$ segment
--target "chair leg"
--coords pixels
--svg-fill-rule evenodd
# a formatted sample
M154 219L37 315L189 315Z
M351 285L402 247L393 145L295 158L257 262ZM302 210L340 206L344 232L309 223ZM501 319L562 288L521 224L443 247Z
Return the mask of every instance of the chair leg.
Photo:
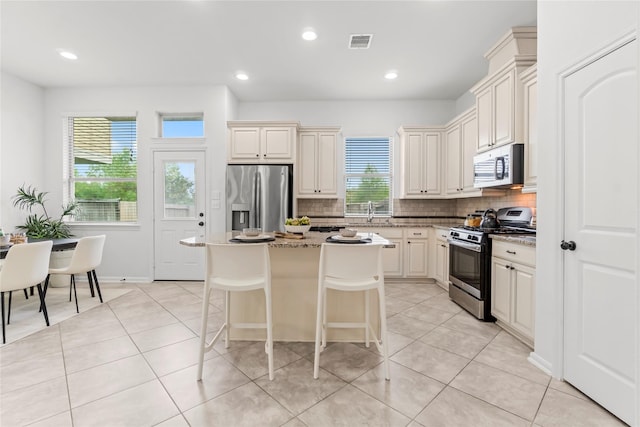
M274 375L274 365L273 361L274 355L273 347L272 324L272 313L271 294L270 290L265 288L266 313L267 333L267 343L266 341L268 356L268 361L269 379L273 381Z
M321 332L322 336L322 349L326 348L327 344L327 325L326 327L327 321L327 289L323 287L322 303L322 307L323 311L322 320L321 326L322 326Z
M12 300L12 291L9 291L8 305L7 318L7 325L11 324L10 323L10 319Z
M93 279L93 283L94 283L101 303L103 303L103 299L102 297L100 288L97 276L95 269L93 270L92 271Z
M29 294L26 287L25 289L24 287L23 291L25 296L26 297L24 298L28 300L29 296Z
M47 275L46 280L45 278L43 293L43 297L46 297L46 294L48 289L48 285L50 277L50 275ZM42 302L39 309L39 312L43 311L42 310Z
M75 299L76 310L78 314L79 312L78 302L77 295L76 284L75 279L75 275L71 275L71 279L73 291Z
M381 332L380 341L382 342L382 346L384 359L385 379L390 381L390 375L389 354L388 356L389 349L389 345L387 333L386 305L384 292L385 293L384 287L378 287L378 296L380 308L379 307L380 316Z
M365 347L368 348L370 347L370 335L369 331L370 319L370 293L368 289L364 291L365 305L364 303L365 311Z
M92 273L91 271L87 271L87 275L89 286L90 291L92 299L94 296L95 298L95 293L93 285L93 280Z
M5 329L5 311L4 296L4 292L0 292L0 297L1 303L0 301L1 306L2 324L2 332L3 344L7 343L6 342Z
M323 299L323 290L321 285L319 285L317 303L316 330L315 344L314 367L314 379L317 379L319 375L319 363L320 349L322 336L322 332L323 324L322 326L324 308L323 307L324 304Z
M225 340L225 348L229 348L230 345L229 340L230 318L230 291L225 291L225 325L226 325L224 338Z
M73 301L72 300L72 292L74 277L73 275L70 275L69 296L69 302Z
M50 326L47 309L46 308L45 298L45 294L42 288L41 284L38 284L37 287L41 305L46 324L48 326Z
M201 317L200 341L199 352L198 368L197 373L197 380L202 381L203 365L206 343L207 324L208 316L209 302L211 290L209 286L205 283L204 287L203 296L203 301Z

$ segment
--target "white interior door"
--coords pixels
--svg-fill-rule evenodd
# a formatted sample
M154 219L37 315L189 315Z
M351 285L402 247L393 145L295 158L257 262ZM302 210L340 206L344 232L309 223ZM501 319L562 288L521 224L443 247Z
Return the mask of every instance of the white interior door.
M154 152L154 280L204 280L204 253L196 248L179 245L179 240L186 237L204 236L206 228L205 217L205 155L203 151L171 152Z
M638 358L636 329L638 280L637 273L638 173L637 169L638 143L637 40L616 49L566 77L564 91L565 189L565 215L564 288L564 369L565 379L627 423L632 424L637 407L635 370Z

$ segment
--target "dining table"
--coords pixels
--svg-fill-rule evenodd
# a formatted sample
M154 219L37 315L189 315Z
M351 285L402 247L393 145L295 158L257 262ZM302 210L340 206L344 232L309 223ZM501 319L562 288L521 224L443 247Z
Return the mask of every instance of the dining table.
M33 243L37 242L50 240L53 242L52 251L62 251L67 250L74 249L77 244L79 240L78 238L70 238L48 239L37 239L29 238L27 243ZM4 259L9 251L12 245L8 245L4 246L0 246L0 259Z
M341 238L335 233L309 232L294 236L266 232L262 239L252 240L244 237L238 232L209 233L206 237L192 237L179 240L181 245L204 249L207 243L240 244L262 241L268 245L271 265L273 336L274 340L283 342L298 341L314 342L315 336L317 289L320 252L323 242L338 242ZM362 322L368 295L371 319L378 319L378 302L377 293L351 292L339 293L329 289L328 320L335 319L350 322ZM264 292L259 291L239 292L231 296L231 323L255 323L264 322L265 316ZM354 342L365 341L364 329L336 329L328 330L328 340ZM358 233L357 237L349 238L361 241L342 240L350 244L377 244L391 249L396 245L374 233ZM256 340L263 339L264 331L251 329L231 329L229 333L230 340ZM378 332L380 324L373 324L374 330Z

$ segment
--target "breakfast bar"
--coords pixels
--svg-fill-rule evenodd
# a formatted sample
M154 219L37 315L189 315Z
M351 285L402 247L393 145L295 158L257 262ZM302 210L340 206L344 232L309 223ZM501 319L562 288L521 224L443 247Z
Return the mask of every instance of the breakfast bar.
M277 238L268 242L271 265L272 283L273 329L274 341L304 341L311 342L315 340L316 307L318 271L321 246L331 234L318 232L306 232L303 238ZM329 290L328 319L352 322L361 321L364 317L365 297L363 292L348 292L337 293ZM264 322L265 312L264 293L261 290L231 294L231 303L232 322ZM212 234L204 238L191 237L181 240L180 244L193 247L203 247L208 243L244 244L229 242L241 233L235 232ZM364 341L364 329L329 329L328 341ZM230 338L234 340L264 340L264 331L249 329L231 329ZM362 244L379 244L392 249L393 243L373 233L358 233L359 237L371 239L371 243ZM375 292L369 292L371 319L378 319L378 300ZM379 331L379 325L374 324L374 330Z

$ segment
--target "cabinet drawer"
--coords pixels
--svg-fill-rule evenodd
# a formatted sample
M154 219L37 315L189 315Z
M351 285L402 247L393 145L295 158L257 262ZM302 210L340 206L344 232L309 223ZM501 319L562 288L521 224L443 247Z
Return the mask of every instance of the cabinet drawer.
M375 228L363 227L358 230L361 232L371 232L379 235L385 238L390 239L403 239L403 233L402 228L391 227L379 228Z
M492 256L499 257L503 259L535 267L536 258L535 247L494 240L492 244Z
M449 234L449 228L435 227L434 226L434 231L436 239L441 242L446 242Z
M406 238L409 239L427 239L428 237L428 233L429 229L427 228L408 228L405 230L406 234Z

